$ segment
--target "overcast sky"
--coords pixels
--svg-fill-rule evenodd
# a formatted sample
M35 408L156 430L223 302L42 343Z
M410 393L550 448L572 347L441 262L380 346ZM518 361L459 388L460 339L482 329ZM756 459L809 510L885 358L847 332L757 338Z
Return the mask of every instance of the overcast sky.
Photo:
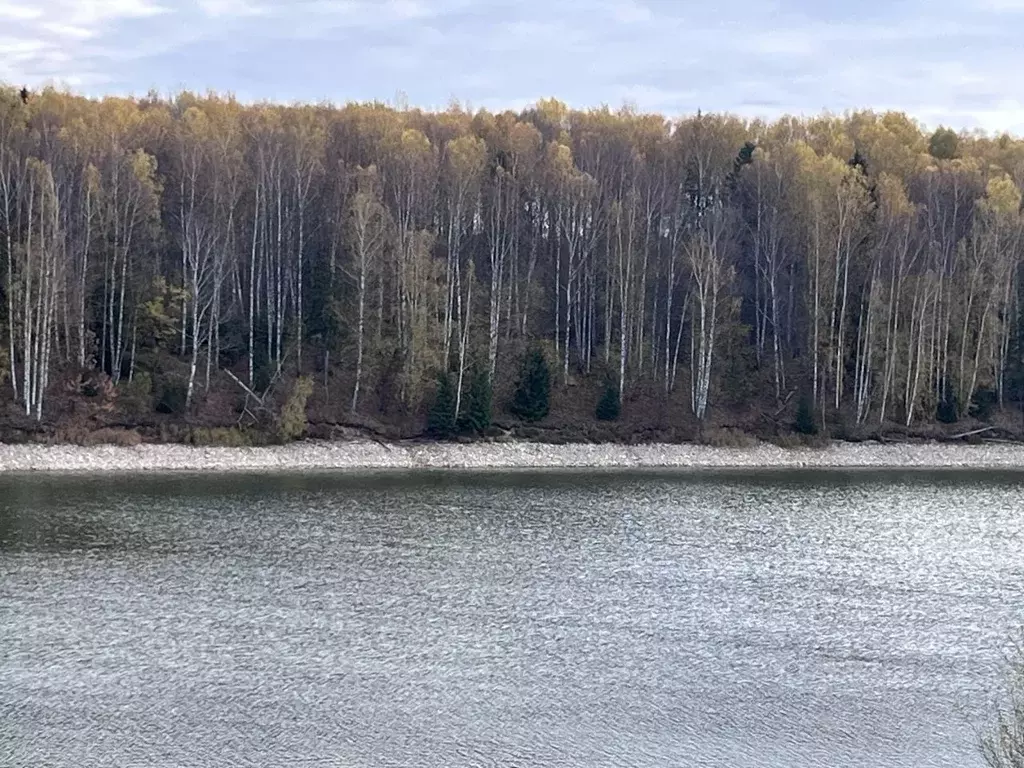
M171 92L181 89L231 91L244 100L315 101L394 100L401 91L412 105L443 108L454 98L472 107L517 108L551 95L577 107L630 104L675 116L699 109L765 117L863 108L904 110L927 124L1024 133L1024 79L1018 73L1024 63L1024 0L553 0L0 0L0 81L35 86L52 81L89 94Z

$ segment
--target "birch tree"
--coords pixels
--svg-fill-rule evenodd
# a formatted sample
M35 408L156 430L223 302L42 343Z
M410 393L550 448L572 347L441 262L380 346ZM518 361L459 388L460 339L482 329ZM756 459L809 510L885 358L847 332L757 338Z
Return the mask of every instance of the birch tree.
M485 143L477 137L463 136L449 142L446 147L443 179L445 183L446 247L443 360L446 372L450 364L452 339L454 335L457 345L457 369L455 401L455 419L460 415L472 312L472 279L467 279L464 293L463 276L471 274L472 267L463 246L466 233L472 228L472 220L479 208L487 148Z
M729 259L728 227L725 212L718 203L702 217L695 233L687 245L687 261L690 267L693 296L692 306L691 379L691 409L699 421L705 418L709 400L716 339L719 331L718 321L724 294L735 276L735 270Z
M349 207L347 233L350 245L351 261L347 276L356 283L356 352L354 380L350 408L353 413L357 411L363 376L365 351L367 290L373 271L381 268L389 229L388 215L380 197L380 186L376 168L372 166L361 173L357 191L353 197Z

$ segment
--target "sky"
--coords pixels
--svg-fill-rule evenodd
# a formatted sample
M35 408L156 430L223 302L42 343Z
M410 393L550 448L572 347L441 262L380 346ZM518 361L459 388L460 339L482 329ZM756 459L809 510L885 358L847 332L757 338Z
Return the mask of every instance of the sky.
M0 0L0 81L33 87L51 83L90 95L172 93L182 90L231 92L244 101L382 101L443 109L456 99L466 108L518 109L552 96L578 108L627 105L676 117L702 110L770 119L785 114L808 115L865 108L904 111L927 125L1024 134L1024 79L1017 74L1024 62L1024 0L384 0Z

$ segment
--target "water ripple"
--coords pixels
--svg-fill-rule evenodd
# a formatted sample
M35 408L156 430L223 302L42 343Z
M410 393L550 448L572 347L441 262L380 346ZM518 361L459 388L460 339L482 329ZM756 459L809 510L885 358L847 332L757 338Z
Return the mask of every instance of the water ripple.
M784 473L693 475L645 473L478 475L357 478L352 476L0 480L0 766L403 766L565 766L969 767L979 765L972 725L996 679L1000 649L1020 618L1023 477L988 473Z

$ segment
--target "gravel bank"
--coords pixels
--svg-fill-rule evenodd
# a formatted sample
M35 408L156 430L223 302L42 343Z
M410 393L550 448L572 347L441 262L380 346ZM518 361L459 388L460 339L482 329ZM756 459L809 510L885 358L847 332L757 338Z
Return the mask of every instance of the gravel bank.
M433 444L415 443L382 444L364 439L345 442L303 442L285 446L254 448L197 448L180 445L145 445L134 447L96 446L0 445L0 473L38 472L73 473L195 471L199 472L324 470L329 469L415 469L438 468L461 469L542 468L718 468L739 467L764 468L808 467L949 468L1024 468L1024 445L986 445L978 446L935 444L890 445L838 443L823 449L784 449L768 445L751 448L716 448L692 445L549 445L533 443Z

